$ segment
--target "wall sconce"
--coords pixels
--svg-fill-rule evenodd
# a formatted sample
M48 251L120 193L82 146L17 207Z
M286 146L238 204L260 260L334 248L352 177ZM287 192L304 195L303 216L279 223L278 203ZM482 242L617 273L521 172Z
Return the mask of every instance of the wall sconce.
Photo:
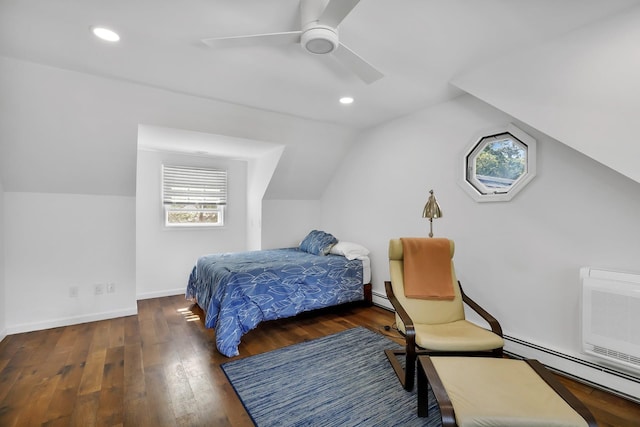
M441 218L443 215L440 207L434 195L433 190L429 190L430 195L426 204L423 210L422 218L428 218L430 223L430 228L429 237L433 237L433 219Z

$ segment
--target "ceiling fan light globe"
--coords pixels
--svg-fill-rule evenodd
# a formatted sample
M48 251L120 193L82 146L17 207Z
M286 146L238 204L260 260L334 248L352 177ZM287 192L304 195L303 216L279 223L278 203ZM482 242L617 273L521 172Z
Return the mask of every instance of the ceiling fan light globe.
M319 39L313 39L307 42L305 46L306 50L312 53L317 54L325 54L329 53L334 50L335 46L328 40L317 38Z
M301 45L309 52L315 54L327 54L332 52L337 48L339 43L337 34L333 29L326 27L317 27L306 30L301 36Z

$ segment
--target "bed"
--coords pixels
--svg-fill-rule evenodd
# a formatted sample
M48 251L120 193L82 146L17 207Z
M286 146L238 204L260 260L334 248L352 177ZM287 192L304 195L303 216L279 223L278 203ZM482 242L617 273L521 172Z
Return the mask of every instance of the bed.
M263 321L295 316L302 312L358 301L371 303L370 264L367 249L354 243L337 241L331 234L313 229L301 243L299 247L268 250L205 255L198 259L190 274L185 296L199 305L205 313L205 326L216 330L216 347L221 354L231 357L239 354L238 348L242 336Z

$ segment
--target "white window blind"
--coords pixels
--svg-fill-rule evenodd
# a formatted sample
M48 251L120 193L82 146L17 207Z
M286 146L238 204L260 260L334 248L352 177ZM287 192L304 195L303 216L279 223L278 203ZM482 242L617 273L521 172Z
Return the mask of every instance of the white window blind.
M227 202L227 172L223 170L195 167L173 166L163 165L162 169L163 181L163 204L168 205L195 205L211 207L212 206L224 206Z

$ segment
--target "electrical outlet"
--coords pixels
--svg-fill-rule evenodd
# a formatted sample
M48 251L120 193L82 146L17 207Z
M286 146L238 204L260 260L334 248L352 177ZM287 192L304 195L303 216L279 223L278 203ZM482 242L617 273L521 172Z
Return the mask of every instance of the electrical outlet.
M107 283L106 290L107 293L115 293L115 283Z
M69 297L72 298L77 298L79 290L77 286L72 286L70 287L69 288Z
M104 294L104 284L95 284L94 287L94 294L96 295L100 295Z

